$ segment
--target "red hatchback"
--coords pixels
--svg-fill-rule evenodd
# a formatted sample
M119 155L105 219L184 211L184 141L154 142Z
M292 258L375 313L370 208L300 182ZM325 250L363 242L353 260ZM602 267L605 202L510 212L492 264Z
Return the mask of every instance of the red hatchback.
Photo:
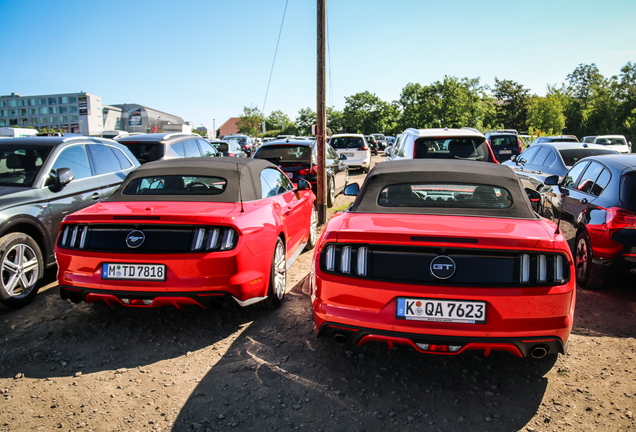
M345 194L358 196L349 211L336 214L328 223L315 250L311 281L311 298L316 334L354 345L377 342L409 345L421 352L451 355L468 350L483 350L487 356L491 350L503 350L520 357L542 357L549 353L565 353L572 325L575 300L575 288L573 259L566 240L553 223L535 214L524 190L512 170L500 165L450 160L412 160L381 163L371 171L360 190L355 183L345 188Z
M237 158L187 158L148 163L128 175L121 187L107 200L66 217L62 225L55 250L58 266L58 279L62 298L90 303L103 301L111 305L117 304L139 307L180 306L193 304L205 307L231 299L244 306L263 301L269 307L279 307L285 293L286 271L305 246L314 247L316 239L316 214L314 206L315 197L308 182L301 180L296 188L277 167L264 160Z

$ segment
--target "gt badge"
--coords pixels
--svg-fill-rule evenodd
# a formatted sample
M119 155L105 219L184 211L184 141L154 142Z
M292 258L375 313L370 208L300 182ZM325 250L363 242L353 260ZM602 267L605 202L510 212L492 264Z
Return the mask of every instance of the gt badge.
M447 279L453 276L455 272L456 268L456 264L450 257L443 255L439 255L432 260L430 266L430 271L432 275L438 279Z
M134 230L129 233L126 238L126 243L129 248L136 248L142 245L145 239L145 236L143 232L138 230Z

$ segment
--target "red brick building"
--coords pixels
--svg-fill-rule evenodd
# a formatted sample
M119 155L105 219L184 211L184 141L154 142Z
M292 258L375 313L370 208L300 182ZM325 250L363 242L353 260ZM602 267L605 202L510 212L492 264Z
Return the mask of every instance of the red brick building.
M221 138L228 135L238 134L239 130L236 124L240 117L232 117L224 123L220 127L217 131L217 137Z

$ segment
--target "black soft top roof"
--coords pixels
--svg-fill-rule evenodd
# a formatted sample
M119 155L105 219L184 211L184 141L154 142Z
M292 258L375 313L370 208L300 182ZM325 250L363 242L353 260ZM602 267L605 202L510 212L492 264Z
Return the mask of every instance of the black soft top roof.
M130 172L120 187L106 201L199 201L222 202L239 202L239 176L240 174L241 197L244 202L257 200L262 198L262 192L260 174L264 168L278 168L266 160L246 158L220 158L198 157L196 158L183 158L163 160L147 163ZM227 181L226 189L218 195L124 195L121 193L129 183L138 178L170 175L195 176L211 176L223 178Z
M388 161L377 164L368 174L354 203L350 208L349 212L366 213L433 214L473 216L483 216L528 219L539 219L532 209L530 202L524 189L515 173L507 166L476 161L439 159L435 160L421 159L408 160ZM511 208L499 209L475 208L442 208L420 207L385 207L378 204L379 195L384 187L396 184L425 184L428 183L442 183L487 185L505 188L510 192L513 202Z

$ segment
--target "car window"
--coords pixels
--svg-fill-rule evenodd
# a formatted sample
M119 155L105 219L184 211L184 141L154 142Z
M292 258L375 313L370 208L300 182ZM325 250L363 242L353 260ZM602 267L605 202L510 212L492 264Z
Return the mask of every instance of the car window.
M26 186L31 187L44 161L47 157L53 147L47 146L23 146L19 144L13 144L9 145L0 145L0 185L7 186Z
M587 168L587 162L583 162L574 166L566 175L563 181L563 186L567 188L574 188L575 185L582 172Z
M115 155L119 160L122 169L124 170L129 168L133 166L133 165L126 155L125 156L124 152L117 148L110 146L109 147L113 152Z
M156 176L143 177L137 178L128 183L122 193L124 195L218 195L224 192L227 185L227 180L221 177L205 176L171 175L154 175Z
M512 204L512 196L508 190L499 186L467 184L428 183L430 184L397 184L384 187L379 194L378 205L384 207L416 207L439 208L469 208L502 209L510 208Z
M526 164L533 159L536 154L541 148L542 147L533 146L522 153L517 157L516 161L520 164Z
M183 146L183 142L177 142L179 143L172 144L170 147L177 155L181 157L185 157L185 151Z
M357 149L363 147L365 143L364 138L360 137L337 137L330 140L329 144L336 149Z
M544 161L542 165L545 167L550 167L556 161L556 157L555 153L551 148L550 151L548 155Z
M272 197L286 192L289 190L293 189L293 186L287 177L282 173L276 169L266 168L261 173L262 198Z
M492 147L502 147L517 146L518 144L516 135L495 135L491 137L491 143L490 143Z
M600 186L596 186L596 181L601 173L604 169L604 166L597 162L593 161L589 163L587 168L581 177L581 180L577 184L577 188L579 191L587 193L598 196L603 189L599 190Z
M552 150L548 147L542 147L535 156L530 163L533 165L541 165L541 166L545 165L546 158L548 157Z
M259 148L254 157L261 159L265 159L273 162L280 161L310 161L311 157L311 147L306 146L288 145L273 145L271 146L266 146Z
M197 143L198 142L201 149L201 152L203 156L208 157L213 157L217 155L217 153L213 146L206 141L205 140L197 139Z
M603 170L597 179L595 185L593 189L593 193L598 196L602 193L609 183L611 179L611 173L609 169L605 168Z
M70 168L74 174L74 180L77 180L90 177L92 174L90 166L84 145L80 144L81 145L74 145L66 148L61 151L51 169L55 170L61 168Z
M622 176L621 181L620 194L620 198L622 203L636 203L636 172L632 172Z
M415 158L448 159L469 159L483 161L490 161L490 153L487 147L486 141L482 138L467 138L458 137L456 138L420 138L415 141Z
M616 151L609 149L600 149L580 148L575 149L564 149L559 151L563 159L566 166L571 166L575 165L578 161L586 157L591 156L595 156L605 154L616 154Z
M118 159L109 146L97 144L88 144L87 149L94 167L95 169L95 175L99 175L104 174L121 171L122 167Z
M595 142L596 144L609 145L627 145L625 140L622 138L597 138Z
M199 148L195 139L191 139L183 141L185 152L185 157L200 157L201 155Z
M338 159L339 157L337 153L331 146L327 144L326 147L327 154L328 158L333 159Z
M406 156L405 149L408 135L405 134L400 137L399 145L397 148L396 155L401 157L405 157Z
M158 160L164 157L164 153L165 149L164 144L160 143L127 142L121 142L121 144L125 145L130 151L138 160L141 164L148 162Z

